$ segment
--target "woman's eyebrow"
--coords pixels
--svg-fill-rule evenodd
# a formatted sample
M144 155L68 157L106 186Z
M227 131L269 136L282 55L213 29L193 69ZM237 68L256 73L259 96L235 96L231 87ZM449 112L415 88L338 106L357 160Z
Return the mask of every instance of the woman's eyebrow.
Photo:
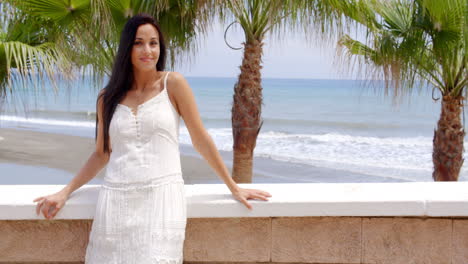
M134 38L137 39L143 40L143 38L139 37ZM156 39L157 41L157 38L156 37L152 37L151 40Z

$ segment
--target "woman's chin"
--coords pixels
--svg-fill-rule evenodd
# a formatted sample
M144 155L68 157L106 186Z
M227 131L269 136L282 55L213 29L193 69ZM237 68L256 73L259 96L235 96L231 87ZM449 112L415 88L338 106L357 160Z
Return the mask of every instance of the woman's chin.
M134 64L134 69L136 69L138 71L152 71L156 69L156 65L141 65L135 66Z

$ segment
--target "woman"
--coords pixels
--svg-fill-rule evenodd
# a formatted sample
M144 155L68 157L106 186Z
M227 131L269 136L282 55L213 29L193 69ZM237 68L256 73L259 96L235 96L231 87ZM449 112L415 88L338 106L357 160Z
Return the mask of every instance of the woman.
M85 259L85 263L182 263L183 243L185 238L186 216L186 201L180 163L178 139L179 119L183 118L195 148L206 160L227 185L234 197L245 205L248 209L253 209L246 199L268 200L271 195L265 191L241 188L237 186L230 176L211 138L203 127L192 92L187 82L181 74L174 72L164 72L166 53L164 40L159 27L151 16L141 14L130 19L125 25L109 82L100 94L97 101L96 148L84 166L71 182L58 193L35 199L38 204L36 210L38 215L41 210L46 219L52 219L63 206L71 193L90 180L107 164L106 175L99 194Z

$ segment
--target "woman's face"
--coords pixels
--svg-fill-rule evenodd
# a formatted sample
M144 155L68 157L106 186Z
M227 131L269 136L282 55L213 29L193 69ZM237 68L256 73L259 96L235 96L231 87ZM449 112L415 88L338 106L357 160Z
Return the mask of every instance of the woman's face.
M138 27L136 35L132 49L131 58L134 70L145 71L152 70L156 69L156 65L159 58L160 50L158 33L156 28L150 24L145 24Z

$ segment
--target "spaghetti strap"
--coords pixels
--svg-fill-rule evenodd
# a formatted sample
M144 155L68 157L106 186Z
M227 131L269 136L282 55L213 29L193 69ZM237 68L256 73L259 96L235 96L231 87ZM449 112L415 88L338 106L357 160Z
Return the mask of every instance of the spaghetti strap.
M170 72L167 72L164 79L164 89L167 90L167 78Z

